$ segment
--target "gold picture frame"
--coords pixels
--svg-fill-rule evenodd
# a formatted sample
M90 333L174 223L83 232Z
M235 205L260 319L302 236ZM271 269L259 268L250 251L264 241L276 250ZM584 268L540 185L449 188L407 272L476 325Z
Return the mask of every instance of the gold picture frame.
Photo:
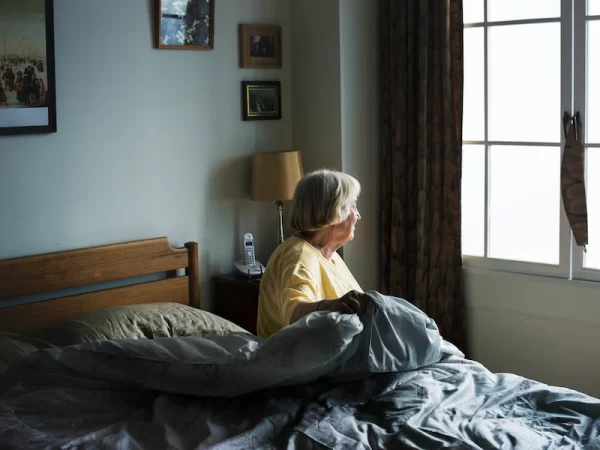
M281 85L280 81L242 81L242 121L265 120L280 120L282 117L281 102Z
M239 64L240 68L282 68L282 46L281 27L277 25L239 24Z

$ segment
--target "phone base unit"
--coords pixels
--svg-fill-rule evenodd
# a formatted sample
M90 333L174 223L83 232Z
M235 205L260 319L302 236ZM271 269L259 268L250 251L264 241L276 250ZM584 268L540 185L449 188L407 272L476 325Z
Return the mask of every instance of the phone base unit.
M247 265L245 260L239 260L234 262L235 267L237 272L240 274L246 275L250 277L260 277L264 273L265 267L259 262L255 262L254 266Z

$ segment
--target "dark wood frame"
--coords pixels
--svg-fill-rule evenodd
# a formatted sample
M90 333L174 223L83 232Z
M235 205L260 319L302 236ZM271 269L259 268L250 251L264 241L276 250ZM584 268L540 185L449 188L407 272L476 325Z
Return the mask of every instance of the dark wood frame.
M282 40L281 27L277 25L268 25L240 24L238 27L239 68L282 68ZM273 36L275 39L275 56L271 58L263 57L252 57L250 53L250 36Z
M242 117L244 121L259 120L278 120L282 118L281 99L281 83L278 81L242 81ZM273 87L277 93L277 110L275 114L268 114L254 113L250 111L249 97L251 88L254 87Z
M198 261L198 246L196 242L187 242L183 248L173 248L165 237L99 246L0 260L0 331L29 334L82 314L114 306L164 302L174 302L200 308ZM107 289L16 306L2 307L1 300L51 292L153 274L165 272L170 276L164 279ZM176 275L177 269L185 269L185 275Z
M156 0L157 22L157 34L156 41L157 48L162 49L192 50L214 50L215 5L215 0L210 0L209 36L209 45L187 45L161 44L161 37L162 33L161 20L162 16L161 9L161 4L162 0Z
M0 135L16 135L53 133L57 131L56 107L56 90L55 67L54 38L54 21L53 8L54 0L45 0L46 38L46 66L48 85L49 89L46 94L48 109L48 125L34 126L0 127Z

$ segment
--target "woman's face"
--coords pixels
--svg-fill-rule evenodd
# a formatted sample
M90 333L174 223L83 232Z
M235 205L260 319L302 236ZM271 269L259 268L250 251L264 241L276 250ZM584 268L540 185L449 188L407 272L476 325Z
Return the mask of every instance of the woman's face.
M355 228L357 221L361 219L360 213L357 208L357 202L353 201L351 207L350 214L346 220L336 225L338 231L338 235L341 241L343 241L342 245L347 242L353 239L354 235Z

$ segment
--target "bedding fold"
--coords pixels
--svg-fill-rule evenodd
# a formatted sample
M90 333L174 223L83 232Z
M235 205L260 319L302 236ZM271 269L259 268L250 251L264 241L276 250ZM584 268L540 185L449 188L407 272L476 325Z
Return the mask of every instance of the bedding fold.
M242 395L266 389L306 383L324 376L350 378L366 376L371 373L397 372L415 369L439 361L441 356L442 340L434 321L405 300L370 292L371 302L363 316L322 312L311 314L267 339L262 339L246 333L233 333L225 336L103 340L96 341L38 352L30 358L24 358L11 366L0 382L0 390L23 379L23 373L34 384L38 378L35 372L44 371L51 373L52 382L60 385L62 372L74 373L86 380L86 386L94 386L94 380L122 385L188 395L229 397Z
M600 400L572 390L550 386L510 374L494 374L465 356L442 338L434 321L405 300L369 292L371 302L362 316L316 311L265 340L244 332L208 337L183 337L97 341L61 348L43 349L16 359L0 378L0 442L3 448L155 448L159 449L246 448L264 449L349 448L365 449L404 448L509 448L525 450L559 448L600 448Z

